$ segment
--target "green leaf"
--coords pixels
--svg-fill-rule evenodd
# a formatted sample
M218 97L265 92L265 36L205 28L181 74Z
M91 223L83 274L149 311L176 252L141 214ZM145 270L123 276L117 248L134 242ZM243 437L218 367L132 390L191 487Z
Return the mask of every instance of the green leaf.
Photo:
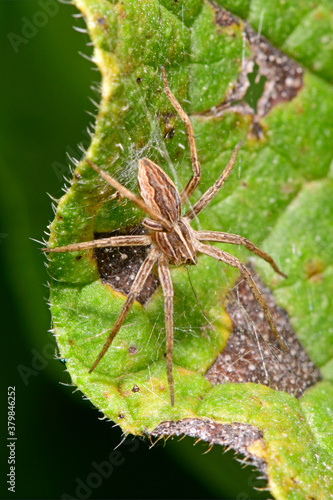
M291 324L310 355L327 379L307 390L300 400L294 398L318 380L318 373L297 340L286 316L279 312L291 351L285 356L278 351L245 288L237 281L237 271L201 255L197 267L173 267L175 344L174 351L175 407L171 407L166 374L163 296L159 288L145 304L135 303L110 349L92 374L88 373L124 303L122 289L129 284L143 257L130 249L100 254L89 251L49 255L53 324L59 347L75 385L109 418L119 424L125 433L158 435L184 433L219 444L232 446L252 461L267 476L268 486L274 498L327 498L332 488L332 325L332 217L333 205L331 172L333 124L333 90L329 82L328 52L324 53L316 66L320 29L316 25L300 50L297 31L307 27L305 19L322 19L325 32L333 9L328 2L302 7L274 2L263 7L261 2L219 2L154 0L118 2L79 0L74 2L84 15L94 46L94 59L102 75L101 101L88 157L134 191L138 158L148 157L164 169L180 189L192 175L184 127L164 93L159 66L165 67L171 89L191 117L202 167L202 180L192 199L197 199L217 180L238 140L244 141L235 170L229 181L192 227L242 234L269 252L288 276L284 281L257 258L254 263L275 297L258 281L273 309L276 302L288 312ZM52 247L90 240L112 232L127 234L140 225L143 215L129 202L109 198L114 191L84 161L80 161L66 195L60 200L49 240ZM276 44L308 66L308 70L278 51L243 21L218 6L234 8L234 14L244 15ZM243 376L235 380L220 368L228 363L228 346L248 343L246 351L231 349L235 359L231 365L232 376L239 375L237 363L248 360ZM231 309L231 303L246 308L263 336L258 343L246 314L238 323L236 311ZM223 247L246 262L249 257L247 250ZM240 294L236 301L227 295L235 284ZM248 89L248 75L253 71L258 73ZM239 433L241 446L237 446L230 435ZM209 425L222 432L217 438Z

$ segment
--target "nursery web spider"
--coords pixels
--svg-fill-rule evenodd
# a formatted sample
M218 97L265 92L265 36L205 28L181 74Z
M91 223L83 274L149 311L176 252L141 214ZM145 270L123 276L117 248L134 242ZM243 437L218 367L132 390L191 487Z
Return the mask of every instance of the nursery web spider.
M48 252L67 252L106 247L137 246L149 246L150 249L135 278L119 315L89 373L93 371L104 356L122 325L126 316L144 285L154 265L158 265L158 274L164 296L166 339L167 373L172 405L174 405L174 385L172 371L173 337L173 288L169 265L196 264L197 253L203 253L229 265L238 268L263 311L273 333L283 348L287 348L278 333L273 318L264 298L255 283L249 270L240 260L226 252L204 243L206 241L242 245L269 263L276 272L285 277L271 257L245 238L239 235L213 231L197 231L191 228L190 223L208 204L217 194L233 168L241 143L237 144L225 169L217 180L185 214L181 215L182 206L187 202L200 182L201 173L191 121L169 88L165 70L161 67L166 95L184 123L189 144L193 174L183 190L179 194L171 179L158 165L146 158L139 160L137 179L141 198L130 191L86 158L87 163L104 179L122 195L132 201L150 217L143 220L143 226L149 230L146 235L133 235L117 236L53 248L43 249Z

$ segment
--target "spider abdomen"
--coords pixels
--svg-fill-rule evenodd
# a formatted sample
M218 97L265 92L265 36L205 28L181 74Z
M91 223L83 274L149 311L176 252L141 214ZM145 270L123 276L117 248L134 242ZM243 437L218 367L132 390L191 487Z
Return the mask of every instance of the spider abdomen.
M196 252L193 239L193 231L188 222L181 218L173 230L169 232L158 232L154 233L154 238L158 247L168 258L171 265L192 264L196 264Z
M180 218L181 212L181 204L178 191L174 184L167 174L157 165L149 159L145 158L140 160L139 160L137 177L140 194L147 205L160 213L163 217L171 222L175 222Z

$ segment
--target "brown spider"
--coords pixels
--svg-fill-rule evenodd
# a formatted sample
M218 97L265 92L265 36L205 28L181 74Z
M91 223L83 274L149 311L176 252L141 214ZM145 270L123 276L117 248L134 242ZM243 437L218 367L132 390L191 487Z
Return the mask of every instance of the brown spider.
M190 150L193 175L183 190L179 193L170 178L158 165L146 158L139 160L137 179L141 198L134 194L86 158L87 163L121 195L126 197L138 206L150 217L143 220L143 224L150 232L145 235L132 235L118 236L43 250L49 252L69 252L95 248L129 246L150 246L150 250L138 272L119 315L111 330L105 343L96 360L88 372L93 371L107 351L123 323L127 314L144 285L154 265L158 264L158 273L164 296L165 312L167 372L172 407L174 404L174 386L172 372L173 334L173 287L170 274L169 265L196 264L197 253L205 254L239 269L263 311L273 333L283 348L287 348L278 333L275 324L265 300L256 285L250 272L240 260L226 252L202 242L206 241L228 243L243 246L269 263L276 272L285 277L271 257L242 236L227 233L211 231L197 231L191 228L190 223L208 204L216 195L231 171L241 144L237 144L226 167L215 183L187 212L185 216L181 216L181 210L200 182L201 173L191 121L181 107L169 88L165 71L162 66L162 74L166 95L184 123Z

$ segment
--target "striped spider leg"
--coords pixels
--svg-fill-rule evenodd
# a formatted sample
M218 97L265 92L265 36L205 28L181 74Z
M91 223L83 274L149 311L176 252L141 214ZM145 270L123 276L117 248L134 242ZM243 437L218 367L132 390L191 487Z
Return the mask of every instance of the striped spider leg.
M201 171L191 122L170 90L164 68L161 67L166 95L184 123L189 145L193 174L183 190L179 193L171 179L158 165L146 158L139 160L137 179L141 198L130 191L88 159L85 160L94 170L123 196L127 197L150 217L143 220L143 225L149 232L143 235L118 236L53 248L45 248L45 252L62 252L83 250L101 247L145 245L149 247L149 251L136 276L117 319L110 332L89 373L93 371L106 353L122 325L134 301L142 289L153 267L157 265L159 279L164 297L167 367L167 375L170 391L171 405L174 406L174 385L172 372L173 338L173 288L169 265L196 264L197 254L203 253L239 269L258 303L262 309L273 333L283 348L287 348L278 333L275 324L265 300L254 281L250 272L240 260L226 252L204 243L205 241L229 243L243 246L269 263L276 272L285 277L271 257L242 236L226 233L210 231L195 231L189 223L201 212L216 195L230 173L236 160L237 153L241 145L237 145L227 165L218 179L188 211L185 216L181 216L181 210L200 182Z

